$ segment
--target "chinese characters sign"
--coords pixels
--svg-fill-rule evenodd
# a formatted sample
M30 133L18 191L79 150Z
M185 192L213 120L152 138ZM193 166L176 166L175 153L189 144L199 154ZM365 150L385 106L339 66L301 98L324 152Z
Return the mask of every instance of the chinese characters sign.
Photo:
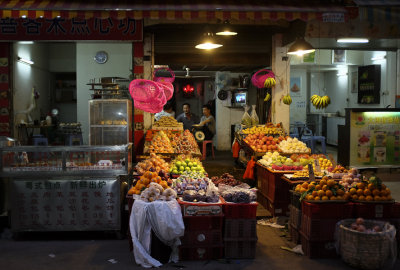
M33 231L51 231L116 230L120 230L120 193L119 182L115 179L109 179L93 180L14 180L12 186L12 229L18 231L28 230Z
M400 164L400 112L351 112L350 155L350 165L387 165Z
M0 18L0 40L84 40L115 40L138 41L142 41L143 37L143 21L130 18L119 19L113 18L105 18L107 19L97 18L84 19L76 18L69 19L59 18L47 19L43 18L27 19Z

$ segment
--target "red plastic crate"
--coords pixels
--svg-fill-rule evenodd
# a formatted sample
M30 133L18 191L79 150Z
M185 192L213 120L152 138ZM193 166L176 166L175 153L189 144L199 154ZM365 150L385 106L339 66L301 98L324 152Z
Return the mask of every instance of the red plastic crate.
M220 246L196 247L194 247L180 246L179 251L180 256L180 260L184 261L197 260L204 260L219 259L223 258L224 248L222 245Z
M185 234L184 235L181 239L182 245L187 246L199 246L203 245L210 246L214 246L223 245L222 236L222 232L221 230L217 230L195 231L191 231L185 230Z
M180 205L182 209L183 216L205 216L216 215L220 215L224 212L222 212L223 200L221 196L219 203L198 203L186 202L179 199L178 202Z
M289 202L272 202L268 200L267 207L266 207L268 211L273 215L271 216L289 216Z
M389 218L400 218L400 203L355 203L354 206L354 217L356 218L361 217L365 219L372 219L381 218L385 219Z
M231 239L224 239L225 249L225 258L247 259L251 259L255 258L257 239L257 238L253 239L243 239L239 240Z
M292 205L289 205L289 209L290 213L289 218L289 223L292 224L295 229L299 229L301 225L302 213L301 209L299 209Z
M263 195L260 191L259 189L257 192L257 202L261 205L266 209L267 209L268 201L268 200L265 195Z
M298 244L300 243L300 234L299 230L294 227L293 226L293 225L289 223L288 225L288 229L290 238L293 243Z
M343 218L329 219L313 219L306 215L302 215L301 226L300 230L309 240L314 241L334 240L334 236L336 227L336 223Z
M334 241L312 241L306 237L303 233L300 232L302 248L304 254L310 258L335 258L339 256L336 252L335 243Z
M256 238L257 236L257 220L255 219L225 219L224 231L223 236L224 234L224 238L234 239L245 238Z
M303 201L302 204L302 214L314 219L324 219L322 218L335 219L337 218L344 219L353 217L353 203L337 203L333 202L325 203L310 203Z
M218 230L222 231L223 225L223 221L224 215L219 215L221 216L203 216L183 217L183 219L185 227L185 231L197 231L214 230Z
M257 210L258 204L257 202L251 203L232 203L226 202L223 206L223 211L225 218L232 219L255 219L256 217Z

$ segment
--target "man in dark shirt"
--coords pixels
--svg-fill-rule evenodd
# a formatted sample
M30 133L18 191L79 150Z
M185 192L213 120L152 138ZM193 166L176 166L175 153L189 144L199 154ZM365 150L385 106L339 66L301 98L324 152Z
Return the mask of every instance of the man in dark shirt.
M186 103L184 103L183 106L183 113L179 115L178 116L176 119L178 122L182 122L183 124L184 129L192 130L192 126L193 124L197 124L199 121L198 117L194 114L190 112L190 104Z

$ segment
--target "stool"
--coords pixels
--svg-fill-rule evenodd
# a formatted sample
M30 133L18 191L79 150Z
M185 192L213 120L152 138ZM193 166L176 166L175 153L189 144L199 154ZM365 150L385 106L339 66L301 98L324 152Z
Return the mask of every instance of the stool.
M202 143L202 159L205 160L206 158L206 151L207 153L206 149L208 148L206 148L207 144L211 144L212 153L212 157L213 159L215 158L214 153L213 141L211 140L204 140Z
M65 145L69 146L78 145L82 145L83 143L83 141L82 134L66 134L65 137Z
M32 144L36 146L48 146L48 139L46 137L40 136L33 136L32 140Z
M312 136L312 148L315 149L316 149L316 142L319 141L321 143L322 151L323 154L326 154L326 138L323 136Z

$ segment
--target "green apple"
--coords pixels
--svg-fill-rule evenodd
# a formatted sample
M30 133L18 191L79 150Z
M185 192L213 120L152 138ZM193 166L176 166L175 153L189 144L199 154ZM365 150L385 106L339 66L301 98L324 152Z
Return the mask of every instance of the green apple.
M185 171L191 171L190 167L185 167Z
M185 162L188 164L188 163L192 161L188 158L184 160L186 161Z
M178 174L178 170L176 169L175 169L171 172L174 174Z
M182 164L182 162L180 161L178 161L174 164L178 167L180 167Z
M182 171L186 170L185 169L185 167L184 166L180 166L179 170Z
M193 163L191 162L189 162L188 165L189 167L193 167Z

